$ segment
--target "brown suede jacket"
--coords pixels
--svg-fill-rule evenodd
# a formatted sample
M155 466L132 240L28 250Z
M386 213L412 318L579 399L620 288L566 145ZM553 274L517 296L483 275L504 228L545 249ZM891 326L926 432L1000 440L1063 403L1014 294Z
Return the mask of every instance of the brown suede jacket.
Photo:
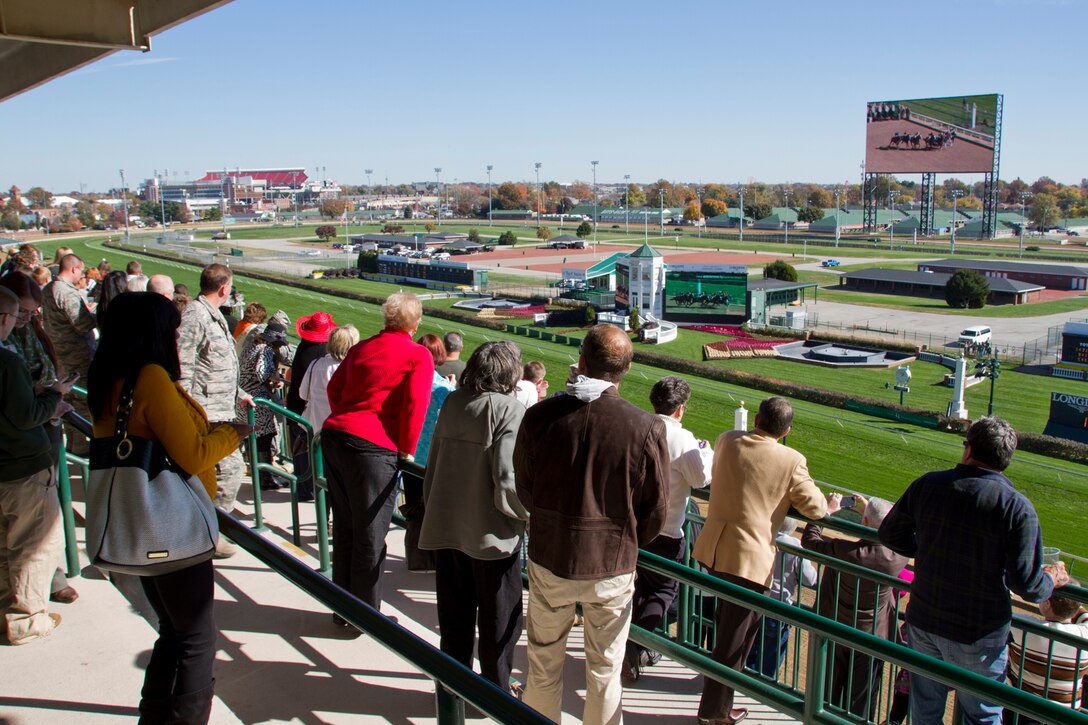
M572 395L557 395L529 408L520 427L514 455L518 497L530 512L529 559L560 577L575 580L603 579L634 571L639 549L660 534L666 516L670 465L664 424L659 418L622 399L614 385L588 404Z

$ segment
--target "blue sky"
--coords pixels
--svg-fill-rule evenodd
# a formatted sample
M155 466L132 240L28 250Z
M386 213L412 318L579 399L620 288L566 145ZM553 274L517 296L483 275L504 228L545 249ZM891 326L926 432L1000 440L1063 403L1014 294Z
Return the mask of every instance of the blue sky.
M121 53L0 104L0 137L5 139L0 187L42 185L55 192L116 186L122 166L132 183L164 169L194 178L207 169L231 167L326 166L329 179L365 184L364 168L374 168L374 183L434 179L433 166L443 166L443 180L486 180L485 164L494 164L493 179L533 179L533 162L542 162L541 179L590 180L590 160L599 160L598 180L719 182L858 181L863 153L865 100L997 92L1006 96L1001 178L1050 176L1068 184L1088 175L1084 135L1088 106L1083 85L1083 33L1088 17L1086 1L801 2L795 1L670 3L650 2L442 2L380 3L344 0L237 0L154 38L151 54Z

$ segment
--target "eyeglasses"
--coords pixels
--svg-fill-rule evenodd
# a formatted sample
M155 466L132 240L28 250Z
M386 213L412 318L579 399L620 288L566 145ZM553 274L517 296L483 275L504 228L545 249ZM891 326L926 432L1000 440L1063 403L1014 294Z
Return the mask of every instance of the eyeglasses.
M38 308L30 309L23 308L21 307L16 315L20 319L28 319L34 315Z
M7 312L0 312L0 317L17 317L19 316L15 313Z

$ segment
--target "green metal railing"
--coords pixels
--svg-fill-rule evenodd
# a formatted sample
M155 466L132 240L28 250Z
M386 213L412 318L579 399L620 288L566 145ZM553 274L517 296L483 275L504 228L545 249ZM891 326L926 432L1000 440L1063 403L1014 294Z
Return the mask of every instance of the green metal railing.
M831 645L842 646L977 695L1009 709L1057 725L1088 725L1088 714L977 675L812 612L803 607L780 602L688 567L640 550L638 565L681 582L676 638L632 626L631 639L709 677L713 677L790 716L811 723L843 724L865 722L825 701ZM260 506L259 472L265 469L292 481L293 534L298 542L297 485L294 475L277 466L257 461L255 435L247 441L254 482L255 524L252 530L220 511L222 531L273 569L436 680L437 715L441 723L462 723L465 699L500 722L543 723L547 720L444 654L407 632L328 580L328 552L326 488L320 442L307 421L271 400L260 399L256 402L303 429L313 471L321 565L316 572L255 532L266 531ZM759 675L727 668L711 659L705 646L707 629L713 638L713 623L699 606L703 595L729 600L791 625L808 636L804 689L795 675L793 687ZM910 590L906 582L800 548L789 552L902 590ZM79 572L67 466L61 466L59 490L64 509L69 573ZM837 518L820 520L818 524L862 539L875 539L875 531L851 521ZM1075 646L1083 642L1019 617L1014 625ZM422 478L425 469L415 463L401 463L402 475ZM1088 600L1088 589L1067 586L1061 593L1083 602ZM68 453L67 462L81 466L86 479L87 460ZM81 431L90 434L90 424L82 420ZM689 522L701 523L701 516L689 515Z
M375 641L394 652L413 666L434 679L436 688L436 714L439 725L463 725L465 718L464 702L469 703L498 722L519 725L549 725L551 721L467 667L397 624L277 546L229 515L218 510L220 531L272 569L342 617Z
M310 462L310 473L313 483L318 549L319 571L326 576L331 576L331 564L328 529L327 479L324 474L323 458L319 438L310 422L300 415L291 411L278 402L264 398L254 398L254 407L247 408L247 422L251 427L255 425L256 406L266 408L285 422L297 425L304 432L306 449ZM260 472L267 472L281 477L290 482L292 525L291 529L292 543L296 546L301 546L301 531L298 495L298 479L294 473L272 463L258 461L256 433L252 431L246 442L246 449L250 463L254 505L254 530L266 532L263 515L262 491L259 482ZM286 432L286 426L281 426L281 431Z

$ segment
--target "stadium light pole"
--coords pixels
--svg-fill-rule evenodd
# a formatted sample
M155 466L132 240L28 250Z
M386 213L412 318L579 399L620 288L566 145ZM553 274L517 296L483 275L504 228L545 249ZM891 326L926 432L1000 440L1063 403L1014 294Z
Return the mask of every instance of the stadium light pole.
M629 236L630 231L629 228L629 210L630 174L624 174L625 186L625 195L624 199L625 205L625 235Z
M744 219L744 206L743 201L744 197L743 184L738 185L739 199L739 241L743 243Z
M119 170L122 183L122 206L124 214L125 228L125 239L126 245L129 241L130 234L129 227L128 201L127 199L127 185L124 168Z
M598 194L596 177L597 167L600 161L595 160L591 161L593 181L594 205L593 234L594 250L596 254L597 237L598 215Z
M371 204L374 195L371 180L371 174L373 173L373 169L365 169L365 173L367 177L367 187L368 201L367 206L368 212L371 208Z
M440 176L442 169L441 167L433 167L436 174L436 201L437 211L436 215L438 219L438 225L441 226L441 187Z
M661 187L659 187L660 209L659 216L660 230L660 234L663 239L664 235L664 189Z
M783 222L785 230L785 245L788 246L789 240L789 225L788 218L790 189L788 184L784 190L785 208Z
M486 168L488 179L488 204L489 202L488 213L489 227L492 227L492 185L491 176L494 165L488 164Z
M1026 200L1032 196L1032 192L1018 192L1021 208L1021 223L1019 231L1019 257L1022 258L1024 250L1024 232L1025 220Z
M954 189L950 192L953 199L953 216L951 222L951 249L950 254L955 255L956 232L957 210L957 200L965 193L959 189Z
M539 174L541 166L541 162L535 162L534 164L536 177L537 195L536 218L538 228L542 226L541 216L542 203L541 188Z
M702 225L703 218L702 211L702 201L703 189L698 189L696 190L699 209L699 216L697 220L696 220L699 225L697 231L697 237L701 239Z
M837 186L834 193L836 208L835 244L836 248L839 246L840 236L840 224L839 220L840 204L840 190Z
M161 221L164 232L166 228L165 213L165 202L164 198L165 184L165 179L160 180L159 187L160 207L161 215Z

